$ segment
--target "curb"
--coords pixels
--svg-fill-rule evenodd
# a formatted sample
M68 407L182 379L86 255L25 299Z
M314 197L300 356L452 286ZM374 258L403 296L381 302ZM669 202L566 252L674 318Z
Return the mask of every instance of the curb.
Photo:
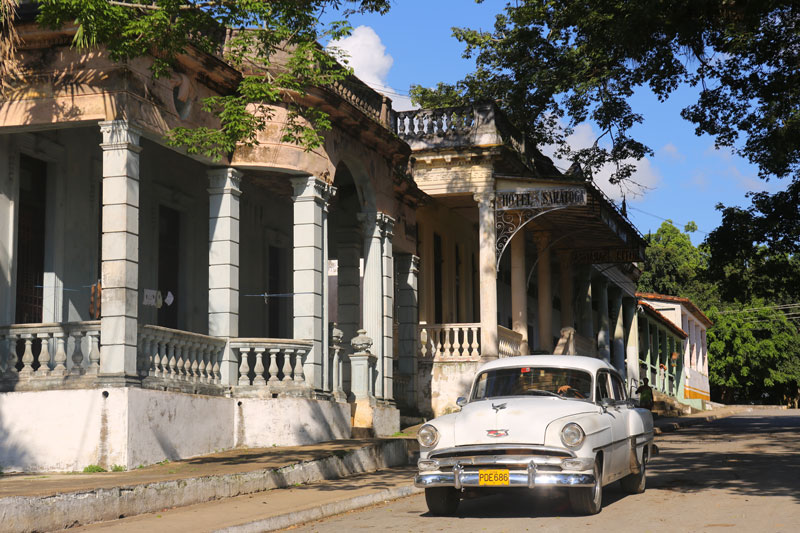
M351 451L343 456L333 455L312 461L291 464L281 467L221 475L201 476L175 480L150 482L137 485L123 485L116 487L28 497L16 496L0 498L0 529L20 532L51 531L158 511L167 508L179 507L294 485L329 479L335 479L407 463L406 443L400 439L377 442Z
M672 432L692 426L710 422L745 412L750 411L747 409L742 409L724 413L702 417L694 417L671 421L666 421L659 425L654 426L654 434L659 435Z
M376 493L359 496L299 511L287 513L248 523L217 530L216 533L254 533L278 530L321 519L381 503L386 501L398 499L423 492L424 489L417 488L412 485L408 485L380 491Z

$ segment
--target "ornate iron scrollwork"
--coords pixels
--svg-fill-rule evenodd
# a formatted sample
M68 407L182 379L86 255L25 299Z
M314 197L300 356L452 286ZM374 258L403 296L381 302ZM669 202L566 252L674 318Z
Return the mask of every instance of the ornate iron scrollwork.
M503 254L513 236L532 220L549 212L565 208L566 206L553 207L534 209L508 210L501 211L499 210L495 212L496 239L496 266L499 271L500 263Z

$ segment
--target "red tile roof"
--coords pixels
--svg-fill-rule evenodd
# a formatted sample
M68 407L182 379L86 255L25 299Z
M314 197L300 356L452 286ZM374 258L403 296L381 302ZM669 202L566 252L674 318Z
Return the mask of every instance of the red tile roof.
M661 322L674 333L683 339L688 338L688 334L679 327L675 325L672 321L645 301L640 299L638 300L638 304L660 322Z
M707 327L711 327L713 323L692 301L686 298L655 293L649 293L637 292L635 297L651 300L680 303L687 307L692 314L696 317Z

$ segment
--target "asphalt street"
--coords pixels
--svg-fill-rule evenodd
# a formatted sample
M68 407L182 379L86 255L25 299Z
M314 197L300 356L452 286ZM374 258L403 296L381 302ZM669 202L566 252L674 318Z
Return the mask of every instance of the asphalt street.
M640 495L625 495L613 484L605 488L603 509L600 514L588 517L572 515L564 492L535 490L515 491L463 501L456 517L436 517L428 514L423 495L413 496L296 527L292 531L315 532L331 532L372 530L403 531L513 532L520 531L605 531L642 533L647 531L694 532L746 531L771 532L795 532L800 530L800 411L758 410L666 434L656 439L661 453L648 464L647 491Z

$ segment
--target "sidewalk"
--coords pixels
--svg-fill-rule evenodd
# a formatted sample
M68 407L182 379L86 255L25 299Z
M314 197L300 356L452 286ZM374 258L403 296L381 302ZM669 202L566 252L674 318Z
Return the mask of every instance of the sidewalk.
M415 466L389 467L405 464L411 443L406 439L365 439L331 442L301 447L237 450L122 473L32 475L8 475L0 477L0 523L12 531L53 530L58 528L14 522L9 503L29 518L43 515L58 519L61 528L70 527L77 531L223 531L240 533L278 529L421 492L412 486ZM712 411L671 418L660 418L655 421L656 435L753 410L752 406L729 406ZM89 515L106 522L82 526ZM104 506L101 513L95 514L99 505ZM85 505L94 502L91 509Z

